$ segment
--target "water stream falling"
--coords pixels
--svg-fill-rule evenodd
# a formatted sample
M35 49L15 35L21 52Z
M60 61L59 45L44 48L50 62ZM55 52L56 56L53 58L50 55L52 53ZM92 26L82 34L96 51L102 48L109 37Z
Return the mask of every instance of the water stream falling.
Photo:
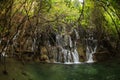
M85 60L85 58L83 58L81 57L81 53L80 50L78 54L79 46L78 44L81 42L78 42L80 38L80 37L76 29L73 29L70 33L65 31L62 33L55 33L49 34L50 36L50 38L45 36L45 39L44 37L44 33L43 36L40 34L35 35L33 39L33 37L29 37L25 39L25 42L23 46L21 47L25 48L22 50L25 51L25 50L30 52L34 52L34 54L40 53L39 52L40 48L47 46L46 48L48 53L42 53L47 56L49 60L51 59L55 60L52 62L58 63L73 64L73 63L78 64L76 63L81 63L80 60L80 58ZM90 36L87 37L89 38L86 38L86 62L89 63L94 62L93 58L93 54L96 52L97 46L97 40ZM19 40L20 32L19 30L18 33L14 36L12 40L13 42L12 46L13 50L12 54L13 53L15 53L15 49L19 48L17 47L18 45L18 41L16 40ZM2 56L6 56L5 52L5 50L6 52L8 47L6 47L3 52L2 55ZM83 52L82 57L83 56L85 57L83 54L84 54ZM0 39L0 43L2 42ZM52 36L52 40L51 38Z
M79 63L80 62L79 59L79 55L77 51L76 42L76 40L73 41L71 38L71 36L66 34L67 35L63 35L59 34L56 36L56 41L58 46L61 48L58 54L60 54L58 56L60 57L60 61L57 62L62 62L67 64L74 63ZM75 33L76 39L78 39L78 35L79 36L76 30ZM61 54L63 55L60 55Z
M97 40L93 39L93 37L90 38L90 37L85 41L87 42L86 49L86 55L87 63L91 63L94 62L93 58L93 54L96 52L97 48Z

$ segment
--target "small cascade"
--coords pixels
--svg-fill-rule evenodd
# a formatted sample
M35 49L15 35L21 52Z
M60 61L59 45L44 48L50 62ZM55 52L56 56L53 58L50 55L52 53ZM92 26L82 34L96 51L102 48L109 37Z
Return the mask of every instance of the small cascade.
M66 64L73 63L81 63L79 61L79 57L78 53L76 49L73 51L68 50L64 49L62 50L63 56L62 57L64 58L61 58L65 61L62 61Z
M7 50L7 47L5 47L4 50L1 55L4 57L7 57L7 55L5 51Z
M0 60L4 62L5 62L5 58L9 56L6 54L7 47L5 47L4 50L0 55Z
M74 29L76 37L76 39L79 39L80 38L78 33L76 29Z
M75 48L73 54L72 52L74 62L77 63L79 63L79 57L78 53L76 49Z
M73 47L71 38L72 37L68 36L69 43L69 47L72 48Z
M79 35L80 33L75 29L72 30L67 32L68 31L58 32L48 32L47 34L45 33L35 33L34 35L30 36L29 35L19 43L18 43L21 39L21 38L19 39L21 31L17 31L19 32L14 36L12 41L15 42L12 45L13 52L11 53L15 53L15 50L19 56L20 53L20 56L25 54L23 52L31 52L33 56L31 59L35 57L36 59L37 57L40 61L44 61L48 60L48 62L56 63L73 64L81 63L80 61L85 61L88 63L94 62L93 58L93 54L96 53L97 47L97 41L98 40L94 39L93 34L88 34L90 35L84 37L87 37L85 41L86 41L86 52L85 54L84 52L83 45L84 43L80 43L80 40L83 41L79 38L83 38ZM2 56L7 57L7 54L5 52L7 51L7 47L6 47L1 55ZM44 58L46 59L41 59L41 55ZM21 53L17 52L20 50L22 53ZM0 44L2 40L0 38ZM47 55L47 60L46 58ZM23 43L24 41L24 45ZM86 54L86 57L85 55Z
M56 42L57 42L57 44L59 46L59 48L62 48L60 49L61 51L59 51L59 53L56 53L59 54L59 55L56 56L59 56L59 60L55 60L66 64L70 64L70 63L79 63L79 55L77 51L76 46L75 45L73 45L73 43L76 43L75 41L73 42L70 35L60 35L59 33L56 37ZM60 55L61 54L61 55Z
M90 38L89 38L85 41L87 42L86 51L86 55L87 63L91 63L94 62L93 58L93 54L96 52L97 48L97 40L93 39L93 37Z
M72 57L70 52L71 51L64 49L62 51L63 57L62 55L63 59L62 57L64 63L69 62L73 61L72 60Z
M17 34L13 37L13 41L17 39L20 33L20 30L18 30Z
M32 45L32 51L35 52L36 41L34 37Z

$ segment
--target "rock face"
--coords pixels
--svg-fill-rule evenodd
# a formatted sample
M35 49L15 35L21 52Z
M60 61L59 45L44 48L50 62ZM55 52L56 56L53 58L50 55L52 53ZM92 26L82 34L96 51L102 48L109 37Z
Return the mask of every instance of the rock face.
M47 49L44 47L42 47L41 50L41 56L39 58L41 62L48 62L49 63L50 62L48 57L47 54Z
M80 57L79 55L80 59L80 62L82 62L86 61L86 57L85 50L82 45L78 46L77 49L78 53L80 53Z
M93 54L93 59L98 62L105 61L109 59L110 57L110 53L108 51L105 51L101 52L97 52Z
M50 62L48 56L44 54L42 56L41 54L40 61L46 62Z
M89 35L87 36L83 35L84 32L80 32L79 30L74 28L68 29L68 27L62 27L61 30L59 28L57 31L51 28L52 26L46 27L45 30L41 31L41 28L33 29L30 27L29 22L30 21L26 20L23 25L21 29L17 31L15 35L11 41L12 41L11 45L6 49L9 49L8 53L10 51L11 51L11 55L15 55L22 59L26 61L31 61L33 60L39 62L50 62L55 63L53 62L71 63L71 62L74 63L85 62L87 60L86 55L86 51L85 44L83 47L83 45L86 41L87 46L90 46L88 53L92 53L91 52L92 49L94 53L96 51L94 50L93 50L96 44L93 42L96 42L93 37L90 37L94 35ZM96 60L101 60L96 56L100 55L98 54L94 57L96 57ZM7 43L7 41L5 40L1 43ZM33 23L33 28L36 27L35 23L34 25ZM85 41L84 42L82 38L85 38ZM16 30L16 29L12 31L15 32ZM80 36L81 33L82 35ZM87 37L87 40L86 38Z

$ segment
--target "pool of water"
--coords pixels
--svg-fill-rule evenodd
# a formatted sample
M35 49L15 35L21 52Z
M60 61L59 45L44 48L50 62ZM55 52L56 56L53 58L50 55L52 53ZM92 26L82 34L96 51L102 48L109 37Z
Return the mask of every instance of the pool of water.
M26 65L25 69L31 77L29 80L120 80L120 63L102 63L86 64L51 64L35 63L30 63L32 64L27 64L27 67Z

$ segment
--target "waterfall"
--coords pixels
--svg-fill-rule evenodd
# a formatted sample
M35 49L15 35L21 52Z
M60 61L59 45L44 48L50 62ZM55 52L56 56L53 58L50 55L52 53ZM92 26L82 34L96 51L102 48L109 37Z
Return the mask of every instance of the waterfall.
M76 39L79 39L80 38L78 33L76 29L74 29L76 37Z
M87 41L86 51L86 55L87 63L90 63L94 62L93 58L93 54L96 52L97 48L97 40L94 40L92 36L91 38L89 38L85 41Z
M60 52L56 54L59 54L55 57L59 56L59 60L55 60L66 64L77 63L79 63L79 55L76 48L76 47L72 44L77 42L73 42L70 35L62 35L58 34L56 37L56 41L58 46L59 46L60 49L61 47L61 51L58 51ZM60 54L61 54L61 55L60 56Z
M36 47L35 49L36 44L36 40L37 39L33 38L32 49L33 52L35 52L35 51Z
M20 30L18 30L17 34L13 37L13 41L16 40L20 33Z
M62 40L63 41L62 35L58 34L56 36L56 42L58 46L62 46L63 44Z
M63 54L64 62L66 64L77 63L81 63L79 61L79 57L78 53L76 49L73 50L75 51L71 51L69 50L64 49L62 50Z
M77 63L79 63L79 57L78 53L76 49L75 48L73 54L72 52L74 62Z
M8 55L6 53L7 47L5 47L3 52L1 53L1 57L8 57Z
M72 41L70 36L68 36L69 42L69 46L71 49L72 45Z

